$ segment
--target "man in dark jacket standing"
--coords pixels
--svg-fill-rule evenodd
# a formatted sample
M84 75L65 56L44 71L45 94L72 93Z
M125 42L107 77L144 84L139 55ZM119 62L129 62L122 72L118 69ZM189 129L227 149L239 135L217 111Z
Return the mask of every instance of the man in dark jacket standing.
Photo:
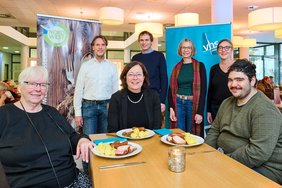
M142 50L141 53L139 53L133 56L132 60L134 61L138 61L145 65L146 68L149 74L150 88L155 90L159 93L160 97L161 107L161 111L164 112L165 110L165 102L167 94L168 81L167 70L166 61L164 56L163 53L156 51L152 49L153 36L150 32L146 31L142 31L139 35L138 37L138 41Z

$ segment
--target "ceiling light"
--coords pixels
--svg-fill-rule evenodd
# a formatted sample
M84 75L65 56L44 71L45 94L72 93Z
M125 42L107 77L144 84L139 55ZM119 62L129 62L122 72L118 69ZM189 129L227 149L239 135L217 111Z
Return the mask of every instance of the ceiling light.
M277 29L279 30L275 30L275 38L282 38L282 29Z
M195 13L183 13L175 15L175 26L192 25L198 25L199 23L199 14Z
M17 51L13 51L16 53L20 53L20 52L16 50Z
M256 39L251 38L247 38L245 39L244 39L242 44L241 47L247 47L245 48L252 47L256 46Z
M248 14L248 21L249 29L254 30L262 31L266 31L278 29L282 27L282 7L272 7L270 8L259 9L254 11L253 11Z
M244 38L240 36L233 36L232 41L234 49L235 48L239 48L243 43Z
M99 19L103 24L112 25L118 25L123 24L124 20L124 10L119 8L113 7L102 7L104 8L100 8L99 13Z
M135 33L137 36L143 31L148 31L152 34L154 38L162 37L163 35L163 25L159 23L147 22L143 22L145 23L141 23L135 24Z
M3 49L10 49L8 47L4 46Z
M35 60L30 60L30 66L36 66L37 65L37 61Z

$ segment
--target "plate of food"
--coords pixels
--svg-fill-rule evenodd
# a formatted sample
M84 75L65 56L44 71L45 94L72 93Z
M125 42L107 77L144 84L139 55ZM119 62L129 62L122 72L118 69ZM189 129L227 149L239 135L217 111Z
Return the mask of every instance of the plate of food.
M100 157L115 159L125 158L130 157L136 155L142 151L142 146L141 146L138 144L131 142L126 141L122 142L121 142L118 140L114 142L104 143L100 143L95 147L92 150L92 152L96 155Z
M116 135L123 138L132 139L144 139L149 138L153 136L154 136L155 132L149 129L145 129L144 127L132 127L134 128L125 129L121 130L116 133Z
M171 133L173 134L168 134L161 137L161 141L166 144L175 146L176 145L180 145L186 147L190 147L200 145L204 143L204 139L203 138L196 135L195 135L188 133Z

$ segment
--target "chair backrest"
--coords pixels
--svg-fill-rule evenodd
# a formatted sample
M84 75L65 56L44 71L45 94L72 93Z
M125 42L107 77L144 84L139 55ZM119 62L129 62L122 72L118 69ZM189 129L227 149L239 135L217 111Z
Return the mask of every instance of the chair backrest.
M1 160L0 163L0 187L3 188L9 188L10 186L8 184L5 172L2 165Z

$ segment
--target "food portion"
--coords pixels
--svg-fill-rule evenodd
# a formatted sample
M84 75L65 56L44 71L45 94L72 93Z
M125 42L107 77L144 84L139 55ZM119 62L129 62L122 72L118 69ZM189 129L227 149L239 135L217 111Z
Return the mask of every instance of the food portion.
M175 144L180 145L184 145L188 144L186 145L196 144L197 142L197 138L192 135L189 133L172 133L167 136L167 141L172 143Z
M126 137L135 138L135 139L138 138L143 138L148 136L151 134L143 127L134 127L130 130L129 130L122 132L122 135Z
M127 141L121 142L118 140L113 143L99 143L96 147L97 152L101 155L108 156L122 156L131 153L137 149L136 147L129 144L128 143Z

